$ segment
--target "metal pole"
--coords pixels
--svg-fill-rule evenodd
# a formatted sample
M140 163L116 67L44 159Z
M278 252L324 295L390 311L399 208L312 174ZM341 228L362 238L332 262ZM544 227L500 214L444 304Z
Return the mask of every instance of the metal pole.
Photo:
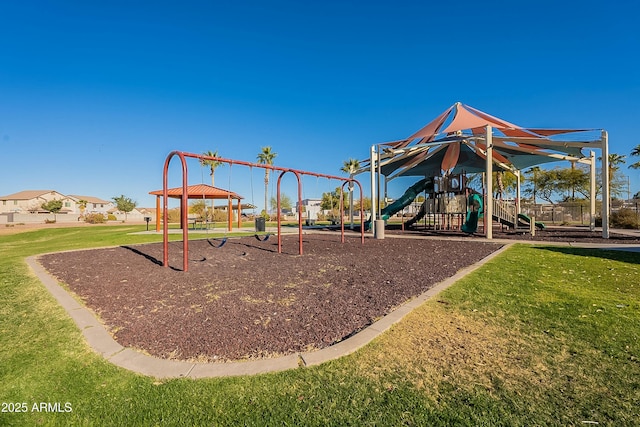
M171 158L176 155L180 157L182 168L182 173L183 187L181 199L181 223L186 224L183 228L183 270L187 272L188 266L188 224L187 220L188 194L188 175L187 170L186 157L209 160L213 160L232 165L235 164L271 170L277 170L284 173L291 172L295 174L298 181L298 205L301 206L302 185L300 175L308 175L343 181L350 181L342 177L312 172L274 166L272 165L260 164L242 161L178 151L174 151L169 154L165 161L163 173L163 194L164 204L163 219L164 223L163 232L163 265L168 268L168 168ZM302 217L298 214L299 240L299 244L300 254L302 254ZM362 212L362 188L360 184L357 180L351 180L360 187L361 195L361 212ZM281 229L278 225L278 236L280 240ZM362 222L363 212L361 214L361 220ZM364 236L362 240L364 244Z
M521 213L521 170L516 170L515 173L517 179L516 196L516 216Z
M492 128L489 124L486 127L486 194L487 200L485 208L486 238L490 240L493 239L492 233L493 209L492 179L493 165L492 159L493 155Z
M354 229L354 221L353 202L353 196L354 186L352 181L349 181L349 211L350 229ZM350 180L353 180L353 174L350 174Z
M377 211L375 205L376 207L376 173L375 169L376 165L376 156L375 145L372 145L370 153L370 169L371 191L371 215L370 222L372 231L376 219L376 215Z
M380 149L378 146L378 149L376 153L376 159L377 171L376 175L377 187L377 200L376 207L378 214L379 217L381 217L381 205L380 201L381 197L380 198L381 190L380 180L381 170L380 153Z
M602 180L603 184L602 191L602 238L609 239L609 224L610 202L609 164L609 160L608 135L606 130L602 130Z
M589 226L591 232L595 230L596 199L596 159L594 151L590 151L590 159L591 163L590 170L590 222Z

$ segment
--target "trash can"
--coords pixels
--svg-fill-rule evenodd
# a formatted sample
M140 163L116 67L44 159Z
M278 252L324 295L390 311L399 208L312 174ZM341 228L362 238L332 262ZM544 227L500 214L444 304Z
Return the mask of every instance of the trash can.
M255 218L255 231L258 232L265 232L266 230L266 222L265 218L260 216L260 217Z

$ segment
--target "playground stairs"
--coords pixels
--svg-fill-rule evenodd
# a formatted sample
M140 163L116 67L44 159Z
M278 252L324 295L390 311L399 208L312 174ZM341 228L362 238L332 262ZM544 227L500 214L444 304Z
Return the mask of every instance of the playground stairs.
M526 232L530 231L530 224L523 221L521 217L519 219L515 203L507 201L493 199L493 220L517 232Z

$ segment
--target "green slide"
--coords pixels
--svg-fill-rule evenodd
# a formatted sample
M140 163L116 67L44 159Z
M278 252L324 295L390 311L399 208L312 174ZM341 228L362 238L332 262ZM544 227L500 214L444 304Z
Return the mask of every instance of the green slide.
M518 219L525 223L529 227L531 223L531 218L528 216L524 214L518 214ZM536 228L541 230L546 228L544 227L546 227L544 223L542 222L536 221L535 224Z
M483 212L483 203L481 195L477 194L471 194L468 198L468 204L471 208L471 210L467 212L467 214L465 222L461 228L462 231L466 233L472 234L477 231L478 221L479 218Z
M386 220L410 204L419 194L421 192L426 190L431 192L433 189L433 178L424 178L409 187L401 197L381 210L380 220ZM371 218L365 222L365 230L369 229L371 225Z

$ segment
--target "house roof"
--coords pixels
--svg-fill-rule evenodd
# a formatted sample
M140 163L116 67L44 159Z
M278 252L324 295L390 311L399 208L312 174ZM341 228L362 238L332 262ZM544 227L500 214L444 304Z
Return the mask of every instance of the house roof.
M230 198L239 200L244 198L236 193L208 185L204 184L199 184L195 185L187 186L187 197L191 199L226 199ZM173 198L178 198L182 197L183 187L177 187L175 188L168 189L168 197ZM163 196L163 190L150 191L149 194L159 196Z
M69 196L77 201L84 200L89 203L95 203L104 204L113 203L110 201L106 201L97 197L80 195L69 195Z
M491 126L492 132L494 168L501 170L521 170L535 165L562 160L579 161L589 156L583 152L584 148L600 148L602 130L596 129L549 129L525 128L488 114L462 103L456 103L422 128L405 139L379 144L381 173L387 177L408 176L435 176L447 173L484 172L486 165L486 126ZM369 160L364 160L360 172L369 171Z
M60 193L54 190L26 190L4 196L0 196L0 199L5 200L28 200L40 197L45 194L54 193L60 194L61 196L66 197Z

